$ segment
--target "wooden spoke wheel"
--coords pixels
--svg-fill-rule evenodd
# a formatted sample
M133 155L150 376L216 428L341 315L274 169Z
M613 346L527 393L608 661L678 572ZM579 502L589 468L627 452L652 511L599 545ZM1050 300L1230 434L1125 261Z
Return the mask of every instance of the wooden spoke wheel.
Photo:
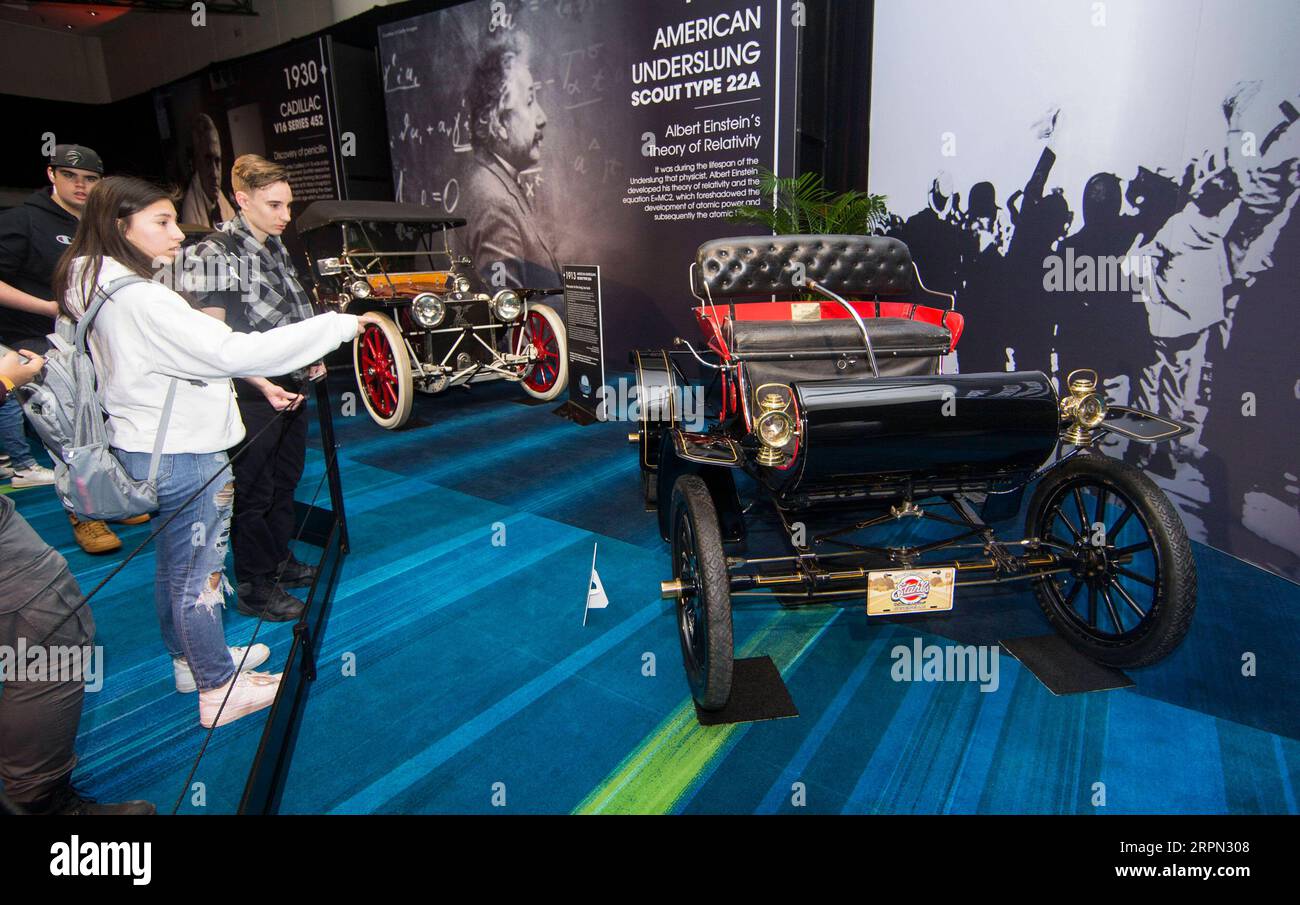
M407 347L396 324L387 315L377 314L379 324L369 325L353 344L355 374L365 407L375 422L384 428L392 430L401 427L410 417L414 394L413 371Z

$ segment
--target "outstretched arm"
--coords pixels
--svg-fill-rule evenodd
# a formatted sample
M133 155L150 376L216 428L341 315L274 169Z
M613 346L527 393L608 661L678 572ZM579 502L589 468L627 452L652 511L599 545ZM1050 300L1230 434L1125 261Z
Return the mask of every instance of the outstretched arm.
M360 319L354 315L332 312L262 333L236 333L223 323L189 307L180 297L171 292L155 293L146 299L137 298L127 308L128 315L136 321L135 326L146 339L152 350L156 367L162 372L180 378L215 379L289 372L315 362L332 350L357 335Z

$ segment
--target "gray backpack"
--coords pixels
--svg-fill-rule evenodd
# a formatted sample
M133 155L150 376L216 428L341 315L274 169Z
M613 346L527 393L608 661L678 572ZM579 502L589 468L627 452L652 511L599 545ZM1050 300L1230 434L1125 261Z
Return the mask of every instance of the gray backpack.
M176 389L174 377L168 389L146 481L135 481L109 448L105 428L105 412L96 390L96 376L87 347L87 335L100 309L116 291L130 284L148 281L138 275L127 275L110 282L106 288L97 287L91 304L76 327L74 342L57 333L49 337L53 347L46 357L46 366L36 380L17 390L27 417L54 461L55 489L64 507L85 520L118 520L155 511L158 507L156 477Z

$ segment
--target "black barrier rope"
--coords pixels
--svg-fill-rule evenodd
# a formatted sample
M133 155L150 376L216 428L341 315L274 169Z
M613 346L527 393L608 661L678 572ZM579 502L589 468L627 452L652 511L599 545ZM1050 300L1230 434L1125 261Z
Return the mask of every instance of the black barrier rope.
M39 643L42 647L83 607L139 554L220 476L233 467L234 462L248 451L263 434L278 423L289 409L278 411L252 438L245 441L242 448L195 492L164 522L160 525L88 593L64 617ZM213 732L243 670L243 665L264 622L265 613L260 613L253 635L233 676L211 728L207 732L183 789L171 813L176 814L203 757ZM326 450L327 460L320 481L311 501L313 507L335 461L336 449ZM273 586L279 587L287 561L281 563ZM308 519L304 518L294 541L299 541L308 524ZM304 410L307 397L302 393Z
M264 610L259 615L251 638L238 665L213 722L213 726L207 730L202 744L171 813L176 816L187 793L222 714L253 645L264 623L265 615ZM321 478L308 507L314 507L322 488L334 465L338 447L334 448L326 451L327 457ZM305 514L294 538L294 543L300 541L309 521L309 517ZM274 585L278 588L284 571L288 563L287 558L281 565L276 574ZM304 622L308 613L305 608L298 622Z
M243 448L209 479L177 509L175 513L157 528L89 593L83 596L81 602L68 613L39 643L42 647L65 625L67 621L84 606L111 580L118 574L193 502L214 481L233 466L233 462L247 451L258 438L273 426L284 414L286 410L281 410L250 440L246 442Z

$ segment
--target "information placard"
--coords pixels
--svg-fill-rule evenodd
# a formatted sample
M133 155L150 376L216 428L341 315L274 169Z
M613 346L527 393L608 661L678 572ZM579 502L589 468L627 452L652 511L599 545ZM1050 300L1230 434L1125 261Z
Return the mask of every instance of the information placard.
M597 406L605 380L604 369L600 267L593 265L563 265L562 272L565 301L565 318L568 346L569 400L571 404L580 408L593 418L597 418Z

